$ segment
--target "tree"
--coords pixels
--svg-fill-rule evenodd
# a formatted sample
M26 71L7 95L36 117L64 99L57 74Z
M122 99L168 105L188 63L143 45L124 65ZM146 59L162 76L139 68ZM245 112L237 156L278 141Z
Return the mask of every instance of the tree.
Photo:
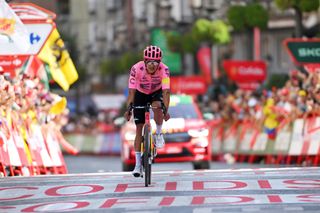
M255 28L263 29L267 28L267 25L269 18L268 12L263 6L256 2L255 2L244 5L236 5L230 6L227 12L227 16L228 20L234 31L246 32L248 35L249 41L253 40L253 35L252 30ZM248 42L248 47L249 53L253 54L253 44L252 42ZM252 54L249 58L253 58Z
M230 39L229 28L228 26L224 21L220 20L216 20L210 21L206 19L198 19L193 26L192 30L192 34L194 38L198 43L203 42L207 42L211 44L225 44L229 42L230 42L231 38Z
M213 43L216 44L225 44L229 43L231 39L229 31L229 26L225 24L226 23L221 20L216 20L212 21L210 29L210 37Z
M182 54L189 53L195 53L199 45L204 42L210 45L215 44L225 44L230 42L231 38L229 32L229 26L225 22L221 20L217 20L211 21L207 19L198 19L193 25L191 31L185 33L181 35L180 33L174 32L170 32L166 33L167 43L170 49L174 52L178 52Z
M250 5L249 3L245 9L245 18L246 26L250 28L254 28L257 27L261 29L266 29L267 27L269 17L268 12L263 6L257 3L251 3Z
M229 22L229 23L233 28L236 31L241 31L245 30L246 26L245 17L244 18L245 10L245 6L239 5L234 5L229 8L227 12L227 18Z
M257 27L261 29L265 29L267 26L268 21L269 17L268 12L263 6L258 3L254 2L244 6L240 5L235 5L230 7L227 12L227 17L230 24L236 32L237 31L242 31L249 30L255 27Z
M292 9L294 10L296 15L295 18L296 25L295 30L295 37L302 37L305 29L304 28L302 22L302 18L303 12L308 12L315 11L319 9L319 0L274 0L275 3L279 9L283 10Z
M170 31L166 33L167 42L169 49L173 52L178 52L182 54L189 53L194 53L196 49L197 44L195 40L192 36L192 34L191 32L187 32L181 35L180 33Z

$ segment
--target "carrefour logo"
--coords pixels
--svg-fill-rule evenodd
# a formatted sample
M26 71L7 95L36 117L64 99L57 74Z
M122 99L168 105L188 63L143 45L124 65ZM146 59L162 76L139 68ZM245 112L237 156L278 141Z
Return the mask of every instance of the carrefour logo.
M302 57L320 57L320 48L302 48L298 49L299 56Z
M259 67L250 66L248 67L240 66L239 69L239 74L242 75L254 75L259 76L264 75L264 71Z

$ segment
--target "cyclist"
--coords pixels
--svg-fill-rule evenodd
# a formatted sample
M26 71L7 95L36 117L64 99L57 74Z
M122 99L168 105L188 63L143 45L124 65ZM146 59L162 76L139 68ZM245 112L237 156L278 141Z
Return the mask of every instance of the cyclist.
M140 61L134 65L133 65L131 69L128 83L129 93L127 101L127 110L123 116L129 121L131 117L132 106L144 106L149 102L152 106L158 108L153 108L154 118L156 124L155 145L158 148L162 148L165 142L162 133L162 127L163 119L167 121L170 117L168 110L170 99L170 73L168 67L161 62L162 58L162 52L160 48L156 46L147 46L144 50L143 55L144 61ZM145 120L144 110L138 109L133 109L134 120L136 125L136 134L134 144L136 164L132 174L136 177L140 177L142 173L141 158L141 151L142 131Z

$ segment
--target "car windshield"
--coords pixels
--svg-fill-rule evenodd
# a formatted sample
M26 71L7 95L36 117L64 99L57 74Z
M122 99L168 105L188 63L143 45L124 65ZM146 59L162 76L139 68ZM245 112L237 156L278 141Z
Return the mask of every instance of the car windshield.
M198 118L197 112L196 111L193 105L194 104L177 104L177 105L169 107L169 113L172 119L173 118L177 118L192 119Z

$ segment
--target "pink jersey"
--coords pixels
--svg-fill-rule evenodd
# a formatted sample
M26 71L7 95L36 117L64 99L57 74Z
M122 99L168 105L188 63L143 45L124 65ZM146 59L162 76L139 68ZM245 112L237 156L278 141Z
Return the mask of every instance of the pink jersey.
M163 90L166 89L170 89L170 74L169 70L167 66L161 62L159 65L158 70L153 74L152 75L147 73L145 65L146 64L142 60L131 67L128 85L129 89L136 89L141 92L146 94L150 94L162 88Z

